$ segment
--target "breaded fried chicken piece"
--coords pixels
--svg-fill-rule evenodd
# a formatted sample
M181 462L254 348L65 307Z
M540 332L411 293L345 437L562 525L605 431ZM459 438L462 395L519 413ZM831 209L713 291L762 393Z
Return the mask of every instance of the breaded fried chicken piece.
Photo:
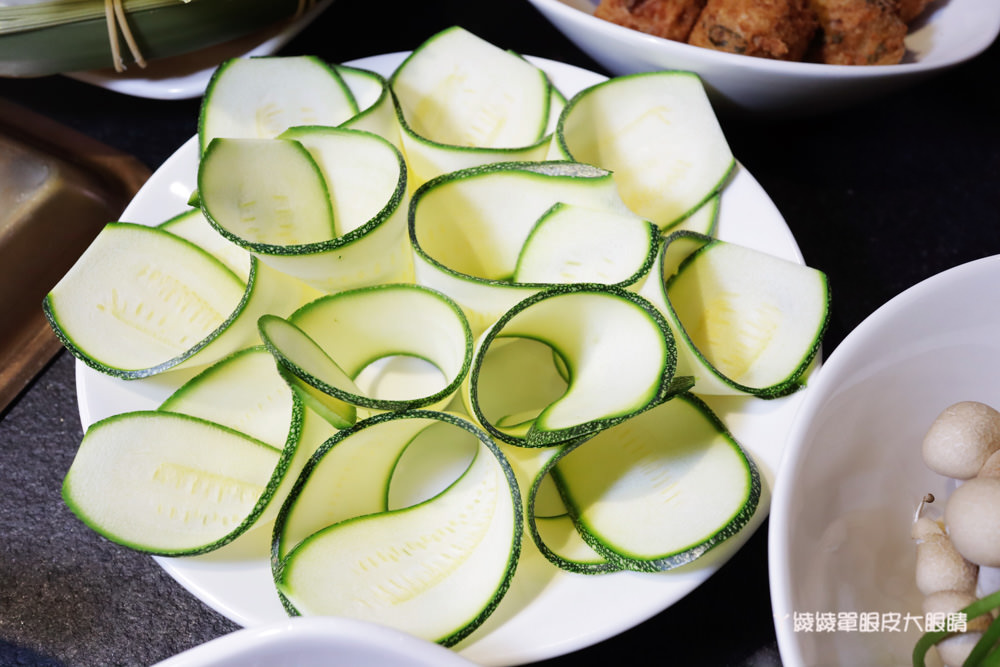
M595 16L614 23L660 37L685 42L706 0L602 0L595 11Z
M823 37L815 59L826 64L851 65L875 65L896 64L900 62L905 52L904 39L907 33L907 24L901 19L894 0L808 0L818 18Z
M931 0L897 0L898 12L901 19L904 23L910 23L922 14Z
M708 0L688 39L688 44L735 53L772 59L796 61L802 59L817 28L816 17L808 5L808 0Z

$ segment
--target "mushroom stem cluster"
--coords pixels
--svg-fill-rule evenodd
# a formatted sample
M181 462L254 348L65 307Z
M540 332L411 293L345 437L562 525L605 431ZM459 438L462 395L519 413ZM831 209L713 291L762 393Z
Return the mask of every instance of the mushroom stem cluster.
M922 444L922 454L925 464L934 472L956 480L958 486L947 499L942 519L935 520L923 515L925 504L934 500L929 494L923 501L911 529L911 536L917 543L915 583L924 596L923 609L925 614L958 612L982 597L996 590L1000 571L1000 411L981 402L963 401L950 406L940 413L927 431ZM966 630L943 639L936 645L940 657L946 665L962 665L996 616L995 611L967 620Z

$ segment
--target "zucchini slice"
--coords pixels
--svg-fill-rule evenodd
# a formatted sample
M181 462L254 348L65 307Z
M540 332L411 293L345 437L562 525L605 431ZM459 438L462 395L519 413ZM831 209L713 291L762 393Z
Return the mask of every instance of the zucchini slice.
M121 414L94 423L87 431L64 480L63 497L68 506L93 530L113 541L140 551L163 555L195 554L210 551L230 542L252 526L283 475L274 475L282 453L258 440L218 424L191 416L162 411L140 411Z
M331 438L310 462L276 520L273 571L279 593L289 613L340 615L381 623L450 647L489 618L510 586L520 551L523 519L519 491L511 468L487 434L463 417L447 413L417 410L381 414L363 421ZM370 481L398 475L405 448L419 447L424 439L432 450L440 437L450 444L462 441L472 452L470 464L444 490L414 504L390 509L388 488ZM355 515L323 526L322 514L346 515L335 500L354 491L330 483L332 478L355 488L362 482L349 478L344 466L364 466L370 474L365 495L369 502L348 501L362 511ZM304 537L293 545L284 544L293 523ZM371 509L380 503L376 492L381 488L383 509ZM355 437L363 442L352 447ZM380 451L367 453L374 446Z
M198 178L201 208L212 225L225 237L258 257L261 261L325 293L381 283L413 281L413 262L406 232L406 166L400 151L387 140L365 131L317 126L300 126L272 139L215 139L201 160ZM351 155L351 161L341 160L340 155Z
M588 439L565 447L550 462L552 476L583 539L614 566L639 571L662 571L685 565L732 536L750 522L762 493L758 468L705 403L690 393L684 393ZM532 531L537 540L543 533Z
M131 223L109 223L44 299L43 308L54 332L75 356L94 369L124 379L144 377L172 369L197 356L198 361L207 364L235 350L212 345L212 353L205 349L239 319L247 304L253 282L246 283L213 256L191 243L164 230Z
M333 66L350 89L358 105L359 112L337 127L370 132L386 139L398 149L402 150L399 122L397 116L395 102L387 80L383 75L373 71L356 67L335 64Z
M214 138L274 138L290 127L301 125L323 125L336 126L349 120L360 112L350 87L340 75L340 70L315 56L301 55L297 56L266 56L231 58L217 66L203 96L198 119L199 148L203 154Z
M254 346L239 351L205 369L183 384L157 408L161 411L179 413L217 423L265 443L281 453L273 475L273 482L266 506L254 526L264 525L273 519L292 484L310 456L335 430L325 422L312 415L292 392L277 370L270 352L264 346Z
M260 318L262 336L286 377L311 405L318 408L338 429L350 425L356 417L356 406L379 411L408 409L431 406L442 408L451 400L464 380L471 364L473 342L468 323L458 306L443 294L412 284L387 284L326 295L302 307L286 320L273 317Z
M632 214L596 210L582 206L557 203L539 219L521 249L512 280L517 283L543 283L554 284L583 282L626 286L636 283L650 271L659 249L659 231L652 223Z
M217 138L207 145L199 165L198 184L200 203L207 218L226 238L251 251L256 244L292 246L327 241L335 236L334 213L326 181L320 167L306 148L297 141L272 138Z
M674 340L667 322L653 305L634 293L613 286L576 284L552 287L523 300L502 316L478 341L464 397L467 410L495 437L504 442L531 447L550 446L591 434L627 419L665 400L679 388L673 383L676 358ZM504 421L484 411L480 391L484 386L481 374L494 341L507 338L525 338L540 341L551 347L554 355L563 365L555 370L567 377L566 391L552 402Z
M802 379L818 353L829 318L830 291L826 276L820 271L755 250L690 232L679 231L668 236L652 278L639 290L663 312L671 324L678 347L678 373L695 377L694 392L703 395L752 395L763 398L774 398L790 394L802 387Z
M619 196L612 175L605 170L582 164L557 161L553 162L516 162L496 163L445 174L423 185L414 193L409 213L409 235L414 254L416 282L445 293L460 305L468 318L474 334L478 335L518 301L549 286L541 283L513 283L513 278L522 249L540 219L556 204L563 203L631 215Z
M562 113L554 140L556 148L567 159L590 163L614 172L623 200L639 215L666 229L686 217L722 188L735 167L736 162L699 77L689 72L667 70L616 77L586 88L570 99Z
M458 26L437 33L424 42L399 65L389 79L397 104L402 144L411 171L414 188L438 175L478 165L502 161L542 160L548 152L549 142L547 133L553 96L550 83L544 72L518 55L502 49Z

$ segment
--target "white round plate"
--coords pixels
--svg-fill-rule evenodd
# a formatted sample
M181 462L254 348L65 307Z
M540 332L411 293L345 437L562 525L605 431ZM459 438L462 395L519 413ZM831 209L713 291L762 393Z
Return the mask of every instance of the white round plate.
M769 401L739 398L707 400L760 466L765 489L757 514L748 529L689 566L658 574L618 573L607 575L575 575L557 570L526 545L511 590L486 623L455 649L464 657L482 665L510 665L547 659L589 646L620 633L656 615L695 589L733 555L765 518L769 505L769 491L782 456L786 435L805 390L785 398ZM265 544L254 554L233 553L225 549L200 557L155 559L169 574L209 606L243 626L260 626L286 617L272 584ZM778 210L754 178L740 165L722 197L718 237L800 263L803 257ZM195 183L198 156L196 136L191 138L155 172L121 216L124 221L155 224L186 208ZM80 363L76 364L80 413L85 427L100 418L125 411L155 407L176 387L163 378L126 382L103 376ZM532 57L528 58L549 73L555 85L567 96L604 79L601 75L558 62ZM407 54L397 52L346 63L389 75Z

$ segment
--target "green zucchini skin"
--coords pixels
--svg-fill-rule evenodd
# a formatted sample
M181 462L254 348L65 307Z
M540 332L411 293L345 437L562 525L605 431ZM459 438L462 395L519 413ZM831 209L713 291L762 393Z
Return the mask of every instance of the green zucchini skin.
M193 0L160 8L127 12L128 25L144 58L150 60L173 56L212 46L247 35L294 16L298 9L298 0L270 0L255 2L236 0ZM109 68L113 66L107 22L102 18L66 23L50 27L0 35L0 76L37 77L73 71ZM131 54L123 43L120 54L127 64L135 64Z

